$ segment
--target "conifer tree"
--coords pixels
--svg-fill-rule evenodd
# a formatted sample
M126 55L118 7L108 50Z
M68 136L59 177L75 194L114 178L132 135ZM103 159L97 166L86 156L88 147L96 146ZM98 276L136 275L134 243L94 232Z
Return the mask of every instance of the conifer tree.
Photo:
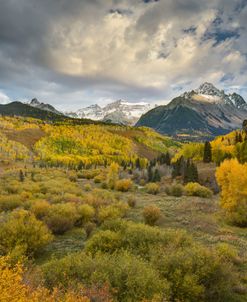
M242 127L245 132L246 136L247 134L247 120L244 120L243 123Z
M20 170L19 173L19 178L20 182L23 182L25 178L24 174L22 170Z
M203 162L206 163L210 163L212 160L212 150L210 142L206 141L204 145L204 149Z
M198 182L198 172L197 167L194 163L189 160L187 160L185 167L184 175L183 179L184 183L193 182Z
M140 170L141 167L140 160L138 157L135 162L135 164L136 168Z
M242 143L243 141L242 135L240 131L238 138L238 142Z
M153 179L153 173L151 163L148 167L148 180L150 183Z
M171 160L169 152L167 152L165 156L165 162L169 167L171 163Z
M158 170L159 169L155 169L154 175L152 181L155 182L159 182L161 179L160 174Z

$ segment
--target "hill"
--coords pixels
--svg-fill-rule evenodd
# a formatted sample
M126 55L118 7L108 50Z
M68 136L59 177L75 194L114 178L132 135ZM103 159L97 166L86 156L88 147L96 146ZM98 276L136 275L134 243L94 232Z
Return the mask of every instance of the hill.
M181 145L168 137L161 135L148 128L138 128L123 126L100 124L76 124L74 119L56 122L52 124L38 119L18 117L5 117L0 118L0 127L1 131L0 144L5 146L0 150L1 158L8 160L20 158L18 149L27 148L26 154L32 153L29 158L35 156L37 162L52 165L75 166L83 164L84 165L107 165L114 161L120 163L124 162L129 163L133 163L139 158L144 166L147 160L155 158L161 154L169 151L173 152ZM14 154L7 152L15 142L16 144ZM23 150L21 154L26 152Z
M181 138L185 135L187 140L189 136L199 138L203 137L206 139L213 136L222 135L241 127L243 121L247 116L247 104L241 96L235 93L227 95L224 91L221 91L209 83L203 83L198 89L186 92L180 96L173 99L168 105L156 107L145 114L140 118L136 125L150 127L161 133L176 136Z
M58 112L57 113L43 108L37 107L33 105L27 104L25 104L21 102L10 102L12 103L4 104L5 105L0 104L0 115L5 116L11 116L28 117L42 120L51 123L58 123L77 124L81 125L86 124L106 124L106 123L98 121L93 121L89 119L78 118L74 118L66 116ZM48 104L45 105L48 106Z

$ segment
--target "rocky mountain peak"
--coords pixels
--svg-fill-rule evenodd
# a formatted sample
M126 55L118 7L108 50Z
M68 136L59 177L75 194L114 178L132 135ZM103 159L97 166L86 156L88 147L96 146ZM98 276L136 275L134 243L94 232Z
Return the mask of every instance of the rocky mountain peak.
M44 102L40 102L35 98L33 99L27 104L33 107L35 107L43 110L52 112L57 114L61 114L61 112L60 112L53 107L52 105L43 103Z
M110 121L116 123L123 124L134 125L140 116L150 110L153 106L147 103L143 102L131 103L120 99L101 107L97 104L88 106L89 107L79 109L77 112L65 112L66 115L73 117L84 118L88 118L93 120L97 120Z
M231 93L233 94L229 94L229 97L232 102L235 106L236 107L239 109L244 108L242 109L247 109L247 104L241 95L240 95L236 93Z
M205 95L218 96L222 96L224 93L223 89L222 91L216 88L213 84L208 82L204 82L204 83L200 85L198 89L195 90L196 93Z
M34 98L30 101L30 105L35 106L37 106L41 104L36 98Z

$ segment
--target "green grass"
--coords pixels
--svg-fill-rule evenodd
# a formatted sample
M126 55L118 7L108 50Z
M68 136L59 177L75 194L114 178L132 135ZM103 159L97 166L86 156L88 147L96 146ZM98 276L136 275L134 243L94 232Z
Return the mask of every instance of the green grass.
M168 227L185 229L196 239L208 245L213 245L220 242L225 242L238 248L243 255L247 248L247 231L246 229L234 227L227 224L222 218L218 204L218 196L215 196L211 199L206 199L198 197L186 197L188 196L176 197L168 196L164 193L160 193L159 195L153 195L142 192L137 192L135 196L137 203L136 207L130 210L127 218L134 221L143 222L142 211L145 206L150 204L154 204L160 208L162 213L162 217L158 223L159 227L164 228Z
M54 240L40 252L40 254L36 261L37 264L42 264L53 258L61 258L71 253L81 251L84 247L86 236L84 229L80 228L75 228L71 230L62 235L56 236Z

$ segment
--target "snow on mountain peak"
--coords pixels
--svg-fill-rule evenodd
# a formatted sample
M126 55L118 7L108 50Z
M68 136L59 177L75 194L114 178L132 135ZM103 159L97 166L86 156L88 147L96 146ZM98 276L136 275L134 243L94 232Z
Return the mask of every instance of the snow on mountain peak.
M196 93L199 94L215 96L222 96L222 94L225 94L223 93L225 92L221 91L215 87L212 83L206 82L202 84L201 84L198 89L195 90Z
M224 90L220 90L213 85L213 84L206 82L202 84L198 88L189 92L186 92L180 96L186 99L191 99L195 101L202 102L220 104L224 105L225 104L226 104L237 107L238 105L239 107L244 106L243 102L246 104L244 100L238 95L237 94L231 95L226 94ZM236 104L237 102L238 104L237 106Z
M101 108L98 104L91 105L85 108L80 109L76 112L68 112L64 114L75 117L76 116L80 118L86 118L94 120L103 120L112 121L116 123L125 124L135 124L135 123L141 115L145 113L154 107L150 104L143 102L132 103L120 99L108 104Z

